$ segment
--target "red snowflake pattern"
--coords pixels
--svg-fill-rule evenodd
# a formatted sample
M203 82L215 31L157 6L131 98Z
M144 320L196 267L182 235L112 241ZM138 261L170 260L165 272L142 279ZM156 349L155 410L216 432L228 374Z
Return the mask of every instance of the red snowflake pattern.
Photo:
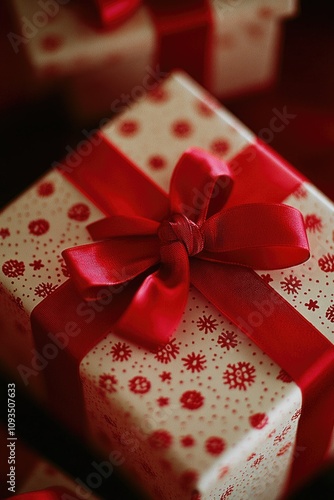
M224 440L219 437L212 436L207 439L205 443L205 447L207 452L212 455L220 455L224 450L226 445L225 444Z
M259 457L257 457L251 465L252 468L256 468L260 465L264 458L264 455L260 454L262 455L259 455Z
M304 304L308 309L309 310L313 311L313 313L316 309L320 309L319 308L318 302L319 301L310 299L309 302Z
M183 138L189 137L192 131L192 129L191 125L188 121L184 120L178 120L172 124L172 131L174 135L178 137Z
M24 307L22 299L20 297L16 297L14 301L18 307L22 310L24 310Z
M187 436L183 436L180 440L182 446L185 447L191 447L195 445L195 439L190 435L185 435Z
M68 277L70 277L70 273L67 267L65 260L63 258L59 258L58 261L61 267L61 269L63 276Z
M28 265L30 266L34 269L32 270L39 270L44 267L45 267L40 258L39 260L35 260L31 263Z
M219 336L217 342L220 346L222 348L226 348L229 352L229 350L234 348L238 345L237 334L233 332L227 331L226 332L222 332Z
M197 322L197 326L200 331L204 331L205 334L209 333L208 332L212 333L217 329L218 325L218 323L215 318L212 318L212 314L208 316L204 315L198 319Z
M51 182L46 181L41 183L37 186L37 194L42 197L46 197L51 195L55 191L54 184Z
M25 271L25 266L23 261L19 261L15 259L11 259L7 261L2 265L2 270L5 276L12 278L16 278L20 276L23 276Z
M134 376L129 382L129 388L131 392L138 394L144 394L150 391L151 385L150 381L145 377L143 376Z
M228 487L222 495L221 494L220 500L227 500L227 499L232 493L234 489L233 485L229 485Z
M167 449L171 446L173 439L172 435L167 431L165 430L156 430L149 436L148 441L151 447L155 449Z
M223 466L219 469L218 474L218 479L222 479L227 474L229 470L229 467L227 466Z
M158 405L161 407L168 406L169 404L169 398L167 397L159 397L157 400Z
M193 352L190 354L185 358L181 358L187 370L191 370L192 373L202 371L206 369L206 360L205 355L197 354Z
M326 317L330 322L334 323L334 305L330 305L332 306L329 306L326 312Z
M83 203L78 203L71 206L68 211L67 214L70 219L75 220L80 222L85 221L89 218L90 214L90 211L89 206Z
M229 385L229 388L232 389L247 390L247 386L251 386L255 380L255 368L248 362L239 362L236 364L228 364L227 368L223 374L224 384Z
M321 270L326 273L333 272L334 272L334 254L329 254L324 255L319 259L318 264Z
M254 428L259 430L263 428L267 425L269 421L268 416L264 413L258 413L251 415L249 418L250 425Z
M274 439L274 445L276 445L283 441L285 437L291 429L291 426L289 425L282 430L281 434L276 435Z
M103 390L109 393L112 393L117 392L116 386L118 381L117 382L117 378L113 375L108 374L104 374L99 377L99 387Z
M116 344L112 346L111 351L110 351L112 355L113 361L119 361L121 362L126 361L131 357L132 351L130 347L125 343L121 342L117 342Z
M36 286L34 290L34 294L39 297L44 298L51 294L58 286L59 285L53 285L52 283L48 282L44 283L44 282Z
M269 273L265 274L262 274L261 277L263 280L264 281L268 284L273 281L273 279Z
M34 220L29 223L28 227L30 234L32 234L36 236L39 236L45 234L49 229L50 225L48 221L44 219L36 219L38 220Z
M306 189L302 186L301 186L293 193L294 197L298 199L305 198L307 197L307 193Z
M316 232L320 232L322 229L322 222L321 218L314 214L310 214L305 217L305 228L314 233Z
M300 416L302 411L300 407L297 411L296 409L296 411L291 418L291 421L297 420Z
M161 348L159 349L155 355L155 359L162 363L167 364L173 360L171 359L176 359L177 355L178 355L180 350L179 346L175 344L176 340L177 339L172 339L171 341Z
M138 131L139 127L138 122L133 120L128 120L121 122L119 125L119 132L124 136L129 136L133 135Z
M295 276L291 274L289 275L291 276L284 278L284 280L280 282L282 290L283 290L289 294L287 295L294 294L298 294L302 286L302 282Z
M163 87L159 86L157 87L149 92L148 92L147 96L151 101L160 102L158 103L165 101L169 98L169 94L167 92Z
M169 372L163 371L165 372L163 372L158 376L161 378L162 382L168 381L167 382L171 381L171 373Z
M281 369L277 377L275 378L278 380L280 380L285 383L291 383L292 381L292 379L285 370Z
M217 104L212 100L205 100L207 101L197 100L195 104L197 112L201 115L207 117L211 117L214 113L214 109L218 108L217 107Z
M204 398L202 394L198 391L194 390L191 390L184 392L180 399L180 401L182 405L182 407L191 410L195 410L203 406L204 402Z
M224 139L218 139L214 141L210 144L210 149L212 153L218 156L222 156L226 154L229 150L230 149L230 145L228 141Z
M279 449L279 451L278 451L276 456L278 456L278 457L283 455L291 448L292 444L292 442L289 442L284 445L284 446Z
M0 228L0 236L2 239L6 239L5 238L10 236L10 232L8 228Z

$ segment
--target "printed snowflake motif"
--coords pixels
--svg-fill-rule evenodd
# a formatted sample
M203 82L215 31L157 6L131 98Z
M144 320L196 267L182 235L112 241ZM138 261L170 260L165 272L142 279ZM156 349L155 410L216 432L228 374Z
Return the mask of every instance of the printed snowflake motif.
M143 376L134 376L129 382L129 387L130 391L136 394L144 394L150 391L151 385L150 381L145 377Z
M49 230L50 226L49 222L47 220L43 219L38 219L30 222L28 226L29 232L31 234L35 236L39 236L44 234Z
M226 348L229 352L229 350L234 348L238 345L237 334L233 332L227 331L226 332L222 332L219 336L217 342L221 347L222 348Z
M198 409L203 406L204 402L204 398L202 394L198 391L194 390L191 390L184 392L180 399L180 400L182 407L190 410L194 410Z
M321 231L323 227L321 218L320 218L315 214L310 214L305 217L305 228L309 230L309 231L313 233Z
M172 435L167 431L165 430L156 430L149 436L148 441L151 447L155 449L166 449L170 447L172 443L173 439Z
M260 465L264 458L264 455L260 454L262 455L259 455L259 457L257 457L251 465L252 468L256 468Z
M262 274L261 277L263 280L264 281L268 284L273 281L273 279L269 273L265 274Z
M155 355L155 359L162 363L167 364L173 360L171 359L176 359L177 355L178 355L180 350L179 346L175 344L176 340L177 339L172 339L171 341L161 348L159 349Z
M158 405L161 407L168 406L169 404L169 398L167 397L159 397L157 400Z
M334 305L329 306L326 312L326 317L330 322L334 323Z
M186 357L187 358L182 358L182 360L187 370L191 370L192 373L202 371L206 369L206 359L205 355L197 354L193 352Z
M227 500L227 499L232 493L234 489L233 485L230 485L221 496L220 499L221 500Z
M52 283L48 282L44 283L44 282L36 286L34 290L34 294L39 297L44 298L51 294L58 286L59 285L53 285Z
M254 383L255 379L255 368L248 362L239 362L235 364L228 364L227 368L223 374L224 384L229 385L229 389L234 389L245 390Z
M251 415L249 418L250 425L254 428L259 430L263 428L268 424L269 420L268 415L267 417L266 413L258 413Z
M275 378L278 380L280 380L285 383L291 383L292 381L292 379L285 370L281 369L277 377Z
M171 372L167 372L166 371L162 372L159 376L161 378L162 382L168 381L167 382L171 381L172 377L171 376Z
M282 290L283 290L289 294L287 295L294 294L298 294L300 289L301 289L302 283L297 277L291 274L289 275L291 276L284 278L284 280L280 282Z
M278 457L283 455L291 448L292 444L292 442L290 442L286 443L283 447L281 447L279 451L278 451L276 456L278 456Z
M40 183L37 187L37 192L39 196L44 197L49 196L55 191L54 184L51 182L42 182L44 183Z
M281 434L276 435L274 439L274 445L276 445L283 441L288 432L291 430L291 426L289 425L290 426L286 426L281 433Z
M116 343L116 344L112 346L111 351L110 351L112 355L113 361L119 361L121 362L126 361L131 357L132 351L130 347L125 343L119 342Z
M22 299L20 297L16 297L15 300L14 300L18 307L22 310L24 310L24 307Z
M204 331L205 334L209 333L208 332L212 333L217 329L218 325L218 323L215 318L212 318L212 314L208 316L204 315L203 316L199 318L197 322L197 326L200 331Z
M61 257L58 260L59 263L61 267L61 269L63 276L68 277L70 277L70 273L67 267L65 260Z
M8 228L0 228L0 236L2 239L6 239L5 238L10 236L10 232Z
M302 412L301 408L299 408L294 414L291 418L291 421L297 420L300 416Z
M329 254L324 255L319 259L318 264L321 270L326 273L333 272L334 272L334 254Z
M109 393L113 393L117 391L115 387L116 383L117 385L117 380L115 376L113 375L108 374L104 374L99 377L99 387L103 390Z
M67 213L67 214L69 218L80 222L85 221L89 218L90 214L90 209L87 204L81 203L77 203L70 207Z
M195 445L195 439L190 435L186 435L181 438L180 441L183 447L190 447Z
M318 302L319 301L310 299L309 302L304 304L308 309L309 310L313 311L313 313L316 309L320 309L319 308Z
M219 455L222 453L226 446L224 440L219 437L212 436L207 439L205 443L205 447L207 452L212 455Z
M34 269L32 270L39 270L44 267L46 267L42 263L41 259L37 260L35 260L31 263L28 265L30 266Z
M296 199L300 199L305 198L307 197L307 193L306 189L302 186L300 186L293 194Z
M11 259L3 263L2 270L5 276L12 278L16 278L20 276L23 276L25 271L25 266L23 261L19 261L15 259Z

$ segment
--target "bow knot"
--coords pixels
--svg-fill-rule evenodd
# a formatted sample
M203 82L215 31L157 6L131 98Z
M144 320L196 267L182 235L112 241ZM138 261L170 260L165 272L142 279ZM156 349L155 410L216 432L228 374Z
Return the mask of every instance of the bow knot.
M158 236L162 245L164 245L176 242L181 242L185 247L189 256L195 255L201 252L204 246L204 236L199 226L194 222L189 219L183 214L175 213L169 219L163 220L158 229Z

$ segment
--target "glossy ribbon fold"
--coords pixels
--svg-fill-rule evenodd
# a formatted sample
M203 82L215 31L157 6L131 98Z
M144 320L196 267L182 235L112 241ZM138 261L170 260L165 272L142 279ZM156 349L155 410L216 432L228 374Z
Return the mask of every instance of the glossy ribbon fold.
M191 279L189 258L237 266L245 266L257 269L278 269L300 264L309 258L309 248L302 215L298 210L282 204L272 203L257 203L238 205L225 209L233 184L232 175L226 163L206 151L192 148L184 153L177 164L171 182L168 209L160 222L145 217L114 215L96 222L87 227L95 243L73 247L62 252L72 278L82 296L88 300L97 300L100 290L127 282L146 272L145 277L120 321L124 335L155 344L166 343L175 331L181 319L187 301ZM202 266L203 277L205 281L205 267Z

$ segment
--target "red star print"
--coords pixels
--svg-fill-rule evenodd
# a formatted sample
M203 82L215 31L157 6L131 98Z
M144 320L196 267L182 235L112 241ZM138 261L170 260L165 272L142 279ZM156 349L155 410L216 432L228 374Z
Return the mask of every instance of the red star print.
M44 264L41 263L43 262L39 259L40 260L34 260L31 264L30 262L29 266L33 267L34 270L38 270L42 268L43 266L44 268Z
M0 231L0 237L1 235L2 239L6 239L5 238L10 236L10 232L8 228L1 228Z
M172 380L171 375L171 373L169 372L163 371L165 372L162 372L159 376L163 382L166 381L170 381Z
M308 309L309 310L314 311L319 308L318 302L319 301L310 299L309 302L304 304Z
M165 397L159 397L157 400L157 402L160 407L167 406L169 403L169 398Z

